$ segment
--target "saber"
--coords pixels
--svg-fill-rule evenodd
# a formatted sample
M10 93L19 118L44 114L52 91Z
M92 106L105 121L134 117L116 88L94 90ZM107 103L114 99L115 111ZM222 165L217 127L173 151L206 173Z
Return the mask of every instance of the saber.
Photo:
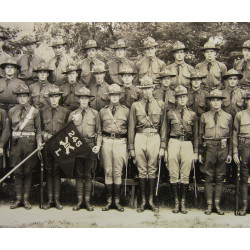
M195 192L195 196L197 200L197 188L196 177L195 164L193 160L192 163L194 171L194 178Z
M158 162L159 166L158 177L157 182L156 195L157 197L158 195L159 183L160 179L161 165L161 159L160 157Z

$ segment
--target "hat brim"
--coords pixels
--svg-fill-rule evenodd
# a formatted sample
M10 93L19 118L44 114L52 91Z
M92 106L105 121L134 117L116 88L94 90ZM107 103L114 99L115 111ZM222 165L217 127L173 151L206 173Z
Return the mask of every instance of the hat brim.
M217 48L201 48L201 51L212 50L219 51L221 49Z
M175 96L188 95L188 93L182 93L180 94L175 94Z
M105 73L109 70L106 70L102 71L97 71L99 72L95 71L91 71L89 72L95 74L100 73Z
M246 46L242 46L238 48L242 49L245 48L250 49L250 47Z
M13 63L2 63L0 66L3 70L7 65L11 65L16 67L17 69L21 69L21 66L17 64Z
M157 43L154 44L150 45L151 46L147 46L139 47L142 49L146 49L156 47L160 45Z
M226 99L226 97L222 96L213 96L211 97L209 96L205 98L210 99L217 98L220 99Z
M65 92L60 92L58 93L48 93L48 96L63 95Z
M229 77L233 76L237 76L239 80L243 78L243 74L229 74L231 75L226 75L222 77L223 80L227 80Z
M8 40L9 38L8 37L0 36L1 39L4 40Z
M110 46L111 49L127 49L129 47L127 46L122 46L118 47L114 46Z
M199 76L195 77L186 77L186 78L191 80L194 79L204 79L208 76L203 76L197 77Z
M61 45L68 45L68 43L57 43L59 44L55 44L48 46L51 47L55 47Z
M83 50L86 50L94 48L97 49L101 49L101 47L99 46L95 46L91 47L87 47L89 48L85 47L81 49Z
M184 50L186 52L190 49L186 48L180 48L178 49L172 49L171 51L172 53L180 50Z
M124 93L124 91L120 91L118 92L111 92L105 93L103 94L110 95L115 95L118 94L116 95L120 94L119 95L123 93Z
M172 77L172 78L177 76L175 75L171 75L173 74L169 75L159 76L157 78L155 78L160 80L166 77Z
M137 86L137 88L142 89L150 88L154 88L155 86L153 83L152 85L142 86Z
M37 69L32 71L36 73L43 71L49 72L50 73L54 71L51 69Z
M126 75L124 74L132 75L136 75L138 73L133 72L135 73L127 72L121 72L117 74L120 75Z
M24 94L30 95L32 93L28 92L20 92L12 91L15 95Z
M24 42L23 43L24 46L31 44L36 44L41 41L35 40L37 41Z
M63 72L61 73L66 75L71 72L76 71L79 73L81 73L82 69L74 69L76 70L65 71L67 72Z
M75 94L76 96L81 97L82 96L91 98L95 98L96 97L92 95L82 94Z

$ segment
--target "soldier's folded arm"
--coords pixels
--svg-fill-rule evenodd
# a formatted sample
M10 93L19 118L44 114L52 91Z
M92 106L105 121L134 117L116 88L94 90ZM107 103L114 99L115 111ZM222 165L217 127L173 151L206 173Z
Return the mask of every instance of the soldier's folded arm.
M131 157L135 157L134 145L135 133L136 121L135 106L133 103L132 105L129 116L128 134L128 149Z

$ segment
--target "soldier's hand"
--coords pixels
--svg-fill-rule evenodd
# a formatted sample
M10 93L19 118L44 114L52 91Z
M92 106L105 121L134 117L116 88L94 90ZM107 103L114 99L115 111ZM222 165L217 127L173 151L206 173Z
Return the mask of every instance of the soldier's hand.
M92 152L95 154L98 154L100 150L100 146L97 145L92 148Z
M240 164L240 160L239 159L238 154L233 154L233 158L234 162L238 165Z
M227 158L226 163L229 164L230 164L232 160L232 156L230 155L228 155Z
M131 158L135 158L135 151L134 150L130 150L129 153L129 154Z
M169 151L165 150L164 155L164 160L166 164L168 161L168 152Z
M4 155L3 154L3 148L0 148L0 156Z
M160 148L159 154L158 158L159 156L159 159L163 157L165 153L165 149L164 148Z
M199 155L199 163L203 164L202 155Z
M198 153L194 153L193 155L193 159L194 163L198 161Z

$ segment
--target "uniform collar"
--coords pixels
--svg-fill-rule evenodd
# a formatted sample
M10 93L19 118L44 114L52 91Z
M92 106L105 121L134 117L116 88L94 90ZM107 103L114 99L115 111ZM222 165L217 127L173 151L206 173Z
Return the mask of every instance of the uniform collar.
M182 111L180 110L186 110L188 108L186 107L183 108L178 106L177 107L176 109L180 112Z
M19 108L22 109L24 108L26 111L30 109L29 108L32 106L28 103L24 106L23 106L19 104Z
M91 59L87 57L87 59L90 64L92 61L95 65L96 61L96 58L94 57L91 61Z
M186 64L184 60L180 63L177 63L175 60L174 65L177 66L179 65L183 67L185 64Z
M216 60L212 61L209 61L205 60L206 65L208 65L208 63L211 63L213 66L217 61Z
M155 99L152 97L151 99L145 100L143 97L142 100L145 104L146 102L153 103L151 102Z
M219 116L221 114L222 110L223 109L217 110L215 110L211 109L211 112L214 116L215 112L218 112Z
M6 77L8 76L4 77L7 79L5 80L13 81L15 78L14 74L11 78Z
M238 89L237 84L234 88L230 88L228 85L228 89L230 93L237 90Z
M132 89L133 86L132 82L130 86L125 86L123 83L124 88L127 89Z
M55 108L50 105L50 110L54 110L53 109L57 111L58 111L59 107L59 105Z
M168 87L166 88L162 86L160 89L161 89L163 93L163 91L169 92L170 91L170 87Z
M198 90L195 90L191 88L190 91L192 93L200 93L201 91L200 87Z
M152 57L148 58L150 57L146 57L148 61L150 61L154 62L156 60L156 56Z
M112 110L115 106L115 108L117 111L120 106L120 102L118 105L114 105L110 103L109 108Z

